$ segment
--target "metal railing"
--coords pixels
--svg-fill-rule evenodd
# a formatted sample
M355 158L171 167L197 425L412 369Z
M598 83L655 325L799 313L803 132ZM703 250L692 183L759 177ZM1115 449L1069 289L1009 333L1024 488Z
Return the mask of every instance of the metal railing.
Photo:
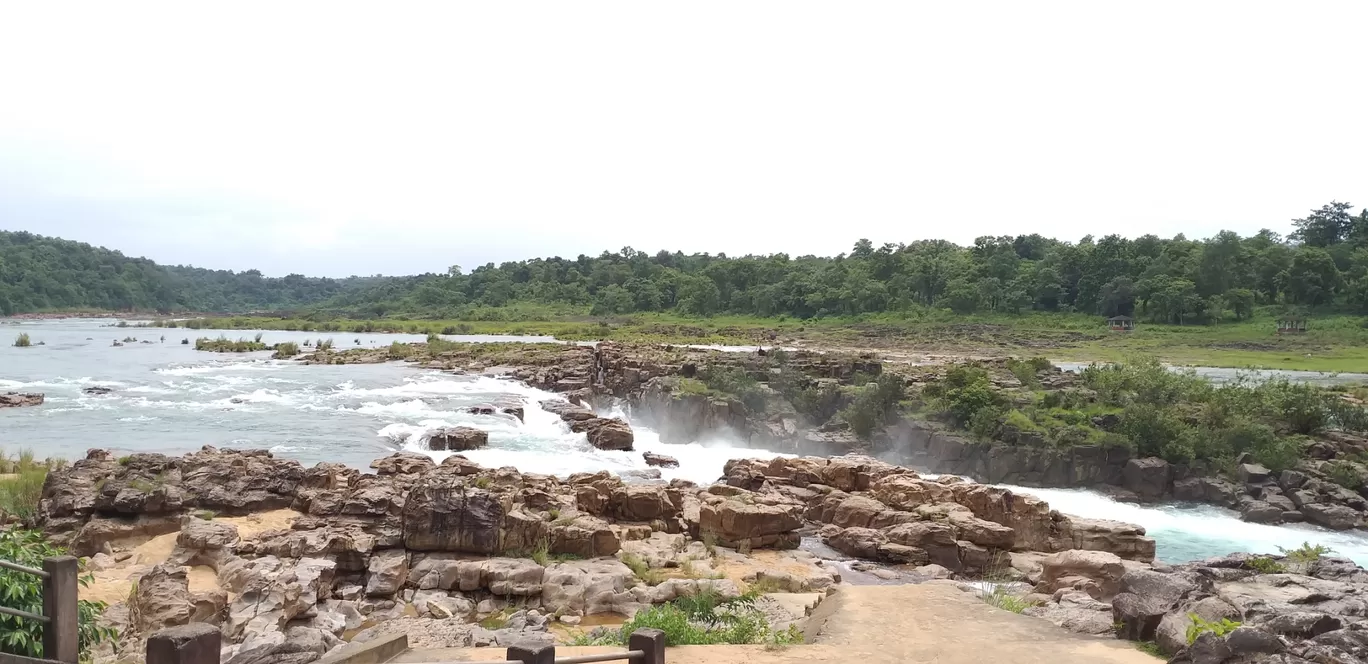
M79 664L78 560L70 556L44 558L42 569L29 567L0 559L0 568L40 577L42 581L43 611L41 615L0 605L0 613L37 621L43 624L43 657L48 660L70 664Z
M510 662L520 662L524 664L589 664L599 662L626 661L635 664L664 664L665 636L663 631L656 629L639 629L629 636L628 651L561 657L556 657L554 645L531 647L512 646L507 649L506 658L502 660L483 662L470 662L466 664L506 664Z

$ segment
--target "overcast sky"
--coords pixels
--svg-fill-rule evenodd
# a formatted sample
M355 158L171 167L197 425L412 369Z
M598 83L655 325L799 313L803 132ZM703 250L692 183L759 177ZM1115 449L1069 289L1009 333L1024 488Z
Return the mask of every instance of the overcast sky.
M567 256L619 249L834 255L866 236L876 243L1036 232L1068 239L1111 233L1207 236L1220 229L1288 231L1290 219L1333 199L1368 205L1368 2L1047 2L796 1L552 2L5 3L0 11L0 227L77 239L170 263L317 275L414 273L545 255Z

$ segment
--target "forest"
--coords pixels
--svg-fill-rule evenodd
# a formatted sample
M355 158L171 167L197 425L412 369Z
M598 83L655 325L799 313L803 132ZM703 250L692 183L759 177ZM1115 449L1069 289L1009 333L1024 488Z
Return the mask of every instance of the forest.
M143 258L129 258L121 253L83 243L19 232L0 231L0 316L43 311L99 310L103 311L214 312L272 311L313 305L350 290L373 284L377 278L352 278L339 280L291 275L281 278L265 278L256 270L237 272L174 266L162 266Z
M1030 310L1132 316L1154 322L1201 324L1248 318L1256 306L1279 305L1297 313L1328 312L1368 313L1368 209L1353 215L1351 204L1332 202L1293 222L1294 231L1285 238L1267 229L1246 238L1227 230L1207 239L1105 236L1086 237L1074 243L1032 235L980 237L968 248L938 239L877 246L863 239L848 253L831 257L735 256L662 252L652 255L628 248L594 257L551 258L483 265L467 273L455 265L447 272L391 281L337 296L323 305L330 313L349 316L478 319L518 302L568 306L597 315L666 311L698 316L728 314L809 319L940 307L959 313L1017 313Z
M265 278L258 271L235 272L164 266L86 244L22 233L0 232L0 312L8 314L47 310L78 309L223 312L272 311L321 316L471 320L495 317L512 305L537 305L571 314L602 316L643 312L670 312L693 316L728 314L805 319L942 308L961 314L1054 311L1130 316L1154 322L1201 325L1248 318L1260 306L1279 306L1298 313L1368 313L1368 208L1355 214L1350 203L1331 202L1292 222L1293 231L1285 237L1267 229L1245 238L1227 230L1205 239L1106 236L1067 242L1035 234L979 238L969 247L935 239L877 246L863 239L848 252L831 257L772 255L731 257L724 254L645 253L628 248L595 256L539 258L408 277L331 279L301 277Z

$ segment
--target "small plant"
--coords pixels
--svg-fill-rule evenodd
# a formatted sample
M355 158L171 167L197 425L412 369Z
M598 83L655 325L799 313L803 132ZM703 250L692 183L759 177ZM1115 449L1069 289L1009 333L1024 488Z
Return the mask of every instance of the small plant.
M1285 573L1286 567L1276 560L1270 557L1255 557L1246 562L1247 566L1261 574L1272 574Z
M1215 621L1207 621L1194 613L1187 614L1193 623L1187 628L1186 637L1188 645L1192 645L1201 634L1210 632L1218 637L1222 637L1240 627L1242 623L1225 618Z
M275 351L273 355L273 359L289 359L299 354L300 350L298 344L291 342L282 342L275 345Z
M194 517L207 521L212 521L216 516L216 512L209 510L200 510L194 513Z
M637 578L648 585L654 586L664 581L665 577L662 571L651 568L645 560L634 554L626 553L621 558L621 562L630 569Z
M127 466L132 460L130 455L126 455L118 458L117 463L122 466Z
M493 484L493 480L486 476L476 477L473 483L475 487L482 489L489 489Z
M0 480L0 509L3 513L17 517L25 522L29 522L36 515L47 473L46 467L24 466L22 460L17 469L17 473Z
M1021 597L1013 594L1006 591L1004 586L1000 585L995 585L993 590L982 595L983 601L991 606L1019 614L1033 605Z
M534 548L529 557L539 565L544 567L548 564L549 558L549 543L548 539L543 537L538 542L536 547Z
M1286 549L1280 546L1279 550L1296 569L1303 572L1313 563L1319 560L1322 556L1333 553L1333 550L1322 545L1312 545L1308 542L1304 542L1301 546L1294 549Z
M717 552L716 548L717 544L717 536L715 531L707 530L702 533L702 541L707 552L710 557L717 557Z
M1163 660L1168 660L1167 656L1156 642L1150 641L1133 642L1133 644L1136 649L1144 653Z
M1364 486L1364 478L1358 467L1352 462L1337 460L1327 464L1325 471L1328 478L1335 483L1351 490L1356 491Z
M561 515L560 510L556 508L552 508L547 511L547 520L552 522L560 520Z
M27 347L31 346L31 341L30 336L26 333L21 333L17 336L13 345L16 347Z

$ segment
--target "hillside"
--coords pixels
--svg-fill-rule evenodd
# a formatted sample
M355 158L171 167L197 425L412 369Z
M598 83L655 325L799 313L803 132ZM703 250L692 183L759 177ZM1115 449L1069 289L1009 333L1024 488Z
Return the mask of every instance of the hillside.
M376 282L376 278L351 278L340 280L292 275L281 278L266 278L254 270L240 272L160 265L147 259L128 257L119 252L83 243L20 232L0 231L0 314L7 315L50 310L173 311L228 312L289 309L308 306Z

